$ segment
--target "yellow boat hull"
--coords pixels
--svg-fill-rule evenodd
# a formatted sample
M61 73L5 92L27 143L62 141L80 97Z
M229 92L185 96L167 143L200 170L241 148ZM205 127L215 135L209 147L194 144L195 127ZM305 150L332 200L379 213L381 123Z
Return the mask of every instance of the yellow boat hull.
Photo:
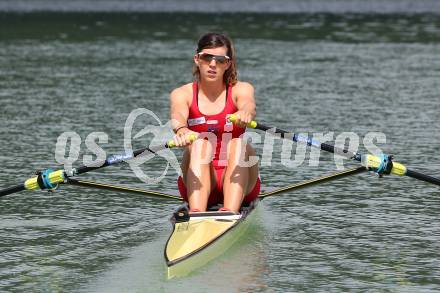
M177 211L171 220L173 224L173 231L168 240L165 249L165 257L168 273L168 278L184 276L221 255L245 232L251 220L251 215L257 204L258 200L243 208L239 214L227 212L209 212L185 214Z

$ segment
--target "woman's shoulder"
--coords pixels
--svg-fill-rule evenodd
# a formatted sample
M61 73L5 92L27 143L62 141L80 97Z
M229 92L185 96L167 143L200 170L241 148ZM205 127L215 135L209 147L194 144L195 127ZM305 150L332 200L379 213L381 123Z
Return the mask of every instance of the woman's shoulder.
M170 93L171 99L177 98L180 99L188 99L192 98L192 87L193 83L191 82L192 83L188 83L176 88Z
M254 90L254 88L251 83L243 81L237 81L237 82L233 87L232 89L235 94L238 95L244 95L253 94Z
M192 83L188 83L180 86L176 88L171 92L173 93L175 92L180 93L192 93L192 91L193 83L191 82Z

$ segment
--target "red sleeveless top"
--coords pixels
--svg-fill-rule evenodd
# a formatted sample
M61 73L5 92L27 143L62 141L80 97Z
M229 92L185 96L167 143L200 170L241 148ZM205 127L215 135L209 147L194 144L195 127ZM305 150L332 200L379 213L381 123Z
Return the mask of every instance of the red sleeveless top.
M230 139L240 137L245 132L245 128L237 126L226 120L226 115L236 113L238 110L234 104L232 97L232 85L229 84L226 91L226 100L224 108L218 114L212 115L206 115L201 112L198 106L198 85L195 80L193 83L193 97L191 105L189 109L189 114L187 122L190 130L201 133L201 137L206 137L214 144L215 142L215 153L213 159L213 166L217 168L223 168L226 164L227 144ZM213 137L210 133L214 134L216 138L214 141Z

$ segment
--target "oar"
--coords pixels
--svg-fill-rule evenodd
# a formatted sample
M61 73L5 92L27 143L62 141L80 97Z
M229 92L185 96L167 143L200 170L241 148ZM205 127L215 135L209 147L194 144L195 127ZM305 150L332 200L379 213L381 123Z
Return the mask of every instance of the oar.
M303 136L274 127L264 125L256 121L251 121L246 127L257 129L264 131L270 130L281 135L283 139L287 133L292 137L292 141L305 143L310 146L316 147L328 152L337 154L362 163L367 169L375 171L381 174L393 174L401 176L406 176L420 180L440 186L440 179L409 169L403 164L392 161L391 156L384 156L380 157L369 154L361 154L356 152L352 152L347 149L341 149L329 144L319 142L307 136ZM227 118L232 122L236 122L236 118L233 114Z
M155 153L166 148L172 148L176 146L174 141L171 140L163 146L157 146L151 148L147 147L136 150L130 153L123 153L115 155L110 155L101 166L90 167L86 166L82 166L75 168L68 172L65 170L60 170L54 171L50 170L46 170L33 177L28 179L23 183L7 188L0 190L0 197L25 190L50 189L56 188L57 184L62 183L68 178L109 166L115 165L127 160L133 159L147 151L151 153ZM191 135L190 140L193 141L197 138Z

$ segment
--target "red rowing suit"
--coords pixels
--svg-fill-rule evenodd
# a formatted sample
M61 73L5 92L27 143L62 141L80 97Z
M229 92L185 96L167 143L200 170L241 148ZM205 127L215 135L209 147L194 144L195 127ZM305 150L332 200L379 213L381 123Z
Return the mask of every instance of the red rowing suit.
M201 112L198 106L198 85L196 81L193 82L193 98L189 110L189 114L187 122L188 128L193 131L200 133L208 138L215 146L215 153L212 162L216 175L216 186L210 194L208 202L208 207L219 203L223 203L223 175L227 162L227 143L233 138L238 138L245 132L245 128L237 126L226 120L226 116L234 113L238 111L233 101L232 94L233 85L229 84L226 91L226 98L225 105L222 111L214 115L206 115ZM261 183L259 177L253 189L243 200L247 203L252 201L258 197ZM184 200L188 202L187 191L182 178L179 175L178 182L178 187L181 195ZM222 140L224 141L222 147Z

